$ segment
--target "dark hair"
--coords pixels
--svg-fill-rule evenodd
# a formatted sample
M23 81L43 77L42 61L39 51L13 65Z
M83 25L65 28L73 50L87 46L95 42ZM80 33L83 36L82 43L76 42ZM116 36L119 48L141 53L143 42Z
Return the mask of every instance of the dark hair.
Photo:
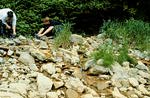
M13 17L13 12L12 11L8 11L7 13L8 17L12 17L11 18Z

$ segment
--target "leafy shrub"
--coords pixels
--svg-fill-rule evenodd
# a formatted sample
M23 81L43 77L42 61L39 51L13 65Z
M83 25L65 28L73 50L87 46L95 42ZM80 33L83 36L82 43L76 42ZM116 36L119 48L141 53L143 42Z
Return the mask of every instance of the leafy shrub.
M64 23L66 24L62 24L64 25L60 27L61 26L59 26L55 28L56 36L54 39L54 44L56 48L60 47L60 46L64 48L68 48L70 45L70 38L72 33L71 30L71 24L69 23ZM60 29L62 30L59 30Z
M43 16L49 16L52 18L58 17L61 21L65 21L66 20L70 22L72 22L78 25L78 29L80 29L82 25L81 24L87 25L82 28L87 30L83 32L87 33L92 28L96 28L91 30L93 31L91 32L97 32L97 30L100 24L101 24L100 21L104 19L111 19L120 17L124 17L127 18L126 16L140 17L143 19L149 19L149 17L147 14L149 11L149 1L135 0L131 2L127 0L118 0L120 1L114 0L0 0L0 9L5 8L11 8L17 15L18 20L17 21L17 32L19 32L19 34L28 34L32 35L38 31L39 29L39 24L42 22L40 21ZM89 25L88 25L89 21L94 22ZM24 27L24 30L21 29ZM27 29L27 25L29 26Z

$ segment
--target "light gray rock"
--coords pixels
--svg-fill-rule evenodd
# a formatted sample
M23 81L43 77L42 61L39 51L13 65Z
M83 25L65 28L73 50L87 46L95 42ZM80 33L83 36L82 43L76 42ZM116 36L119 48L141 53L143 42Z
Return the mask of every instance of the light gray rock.
M120 67L122 66L117 63L116 62L113 66L112 64L112 71L115 73L112 75L111 82L112 80L112 85L119 87L123 86L122 85L122 83L121 82L124 81L129 78L128 72L124 67ZM128 86L128 81L126 85L125 83L124 86ZM124 83L125 82L123 82L123 83Z
M74 90L70 89L67 89L66 92L66 97L69 98L79 98L79 94Z
M142 92L142 94L149 95L150 95L150 93L145 87L145 85L141 84L138 86L138 90Z
M16 45L20 45L21 43L21 41L17 38L15 38L14 41L16 44Z
M101 39L105 38L106 34L107 33L100 33L102 34L98 34L97 37L99 39Z
M64 84L64 82L62 81L57 81L59 82L54 82L54 86L56 90L57 89L63 86Z
M122 92L127 92L128 89L126 87L122 87L118 89Z
M51 90L52 88L53 83L52 80L45 76L41 73L38 73L37 80L37 82L38 90L41 96L45 96L47 92Z
M56 68L54 64L52 63L46 63L48 64L43 64L41 68L41 72L45 71L49 73L50 74L55 74L56 72Z
M71 59L71 64L76 65L80 62L80 59L78 55L74 55L74 57L72 54Z
M9 85L10 89L11 89L16 92L22 95L26 95L27 94L28 86L27 84L21 83L12 83L10 84Z
M21 53L21 54L18 60L24 64L28 66L34 64L35 64L35 60L34 59L29 53L25 52Z
M79 44L83 44L84 40L82 36L76 34L72 34L70 40L71 38L71 42Z
M99 97L98 93L96 91L89 87L85 87L85 92L86 94L90 94L95 97Z
M90 94L85 94L80 97L82 98L95 98Z
M39 48L42 49L48 49L48 46L46 42L44 41L40 41L40 43Z
M79 78L75 78L72 77L68 78L68 80L66 80L65 86L69 89L73 89L77 91L78 92L82 93L85 89L85 87L82 82L81 82Z
M5 45L15 45L15 42L13 40L6 38L5 41Z
M8 56L10 56L15 52L9 49L7 53Z
M150 98L150 96L145 96L142 98Z
M4 63L4 60L1 56L0 59L0 64Z
M86 62L83 67L84 70L86 70L90 68L95 65L95 63L94 59L93 59L86 61Z
M139 58L145 58L144 52L143 54L142 52L138 50L134 50L133 52L132 50L132 54Z
M97 82L97 85L96 86L99 91L107 88L108 86L109 88L109 84L106 82Z
M103 61L105 60L102 59L98 59L100 60L97 60L96 64L99 65L103 65Z
M11 58L7 60L12 64L16 64L17 62L18 61L14 58Z
M139 75L138 80L141 84L143 84L147 83L147 80L143 78L140 76Z
M140 61L138 61L138 65L136 65L136 69L137 68L141 70L144 70L149 71L148 67Z
M3 78L8 78L9 75L8 72L4 72L2 75Z
M77 78L82 79L83 75L82 70L78 68L74 68L76 69L72 69L74 70L73 75L74 76Z
M138 76L138 72L140 71L136 68L131 68L129 69L128 70L128 75L131 77L137 78Z
M8 92L4 92L0 91L0 98L25 98L19 94L15 93Z
M123 62L122 64L124 68L125 67L129 68L130 63L126 61L127 62Z
M150 79L150 74L146 72L140 70L138 73L141 77L148 79Z
M140 98L135 94L131 94L131 98Z
M90 74L98 75L101 74L108 73L110 69L102 66L101 66L96 65L92 67L89 71Z
M57 93L55 92L49 92L46 94L47 98L59 98Z
M135 94L138 95L139 98L142 98L143 96L141 92L139 90L135 89L134 90Z
M37 49L30 49L30 51L31 55L41 61L43 61L47 59L46 55L39 50Z
M115 87L113 92L112 93L113 97L116 98L127 98L127 97L120 93L117 87Z
M25 37L21 35L17 38L22 41L23 40L27 40L26 37Z
M133 87L137 87L139 84L139 82L134 78L129 78L129 81Z
M42 98L39 96L39 92L35 91L29 91L28 96L30 98Z
M37 66L35 65L37 64L32 64L28 66L30 67L29 68L34 71L38 71L39 70Z

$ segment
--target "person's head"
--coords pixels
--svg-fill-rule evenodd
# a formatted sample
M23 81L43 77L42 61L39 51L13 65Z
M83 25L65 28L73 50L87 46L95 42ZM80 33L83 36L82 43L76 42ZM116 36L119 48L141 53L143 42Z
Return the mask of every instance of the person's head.
M12 11L8 11L7 14L8 17L11 18L13 17L13 12Z
M46 18L42 19L44 25L45 24L49 24L51 19L48 17L44 17Z

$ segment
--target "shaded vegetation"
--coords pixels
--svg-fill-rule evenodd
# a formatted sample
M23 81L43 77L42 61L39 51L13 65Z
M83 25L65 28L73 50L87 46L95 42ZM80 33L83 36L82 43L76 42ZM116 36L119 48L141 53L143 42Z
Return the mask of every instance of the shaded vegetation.
M98 33L99 29L103 22L103 20L113 19L117 19L121 20L124 19L128 19L129 17L133 17L136 19L140 19L148 21L150 19L149 17L150 1L148 0L133 0L135 1L127 0L0 0L0 8L4 8L8 7L15 11L17 15L18 19L17 28L17 32L24 35L27 34L32 35L38 31L41 22L41 18L47 15L51 17L51 18L58 19L62 21L68 21L72 23L74 23L74 32L90 34L93 34Z

